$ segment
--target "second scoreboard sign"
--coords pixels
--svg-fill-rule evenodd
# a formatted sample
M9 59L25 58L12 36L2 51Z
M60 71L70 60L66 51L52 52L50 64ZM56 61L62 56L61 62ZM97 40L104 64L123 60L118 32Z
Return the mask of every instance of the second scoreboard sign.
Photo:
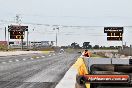
M110 41L122 41L123 37L123 27L104 27L104 33L107 33L107 40Z

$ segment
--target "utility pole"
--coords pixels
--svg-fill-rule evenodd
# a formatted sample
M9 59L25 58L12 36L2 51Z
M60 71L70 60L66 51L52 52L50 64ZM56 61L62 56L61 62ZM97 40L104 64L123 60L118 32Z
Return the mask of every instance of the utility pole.
M20 16L19 14L16 14L16 23L19 24L20 24L21 21Z
M20 15L18 14L16 14L16 23L20 25L21 19L20 20ZM21 35L21 50L23 50L23 39Z
M56 34L56 48L57 46L57 41L58 43L57 36L57 31Z
M58 32L56 31L56 48L57 46L58 41L58 37L57 33L59 32L59 28L58 26L57 28L53 28L53 30L57 30L58 30Z

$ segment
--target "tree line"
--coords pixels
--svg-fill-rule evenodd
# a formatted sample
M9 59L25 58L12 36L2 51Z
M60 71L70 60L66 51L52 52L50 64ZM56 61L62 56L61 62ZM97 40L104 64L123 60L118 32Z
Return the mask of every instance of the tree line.
M85 42L84 41L83 46L80 46L78 43L74 42L72 43L70 44L72 45L66 46L60 46L63 48L67 48L80 49L117 49L121 47L122 46L111 46L107 47L105 46L93 45L95 46L90 45L90 42Z

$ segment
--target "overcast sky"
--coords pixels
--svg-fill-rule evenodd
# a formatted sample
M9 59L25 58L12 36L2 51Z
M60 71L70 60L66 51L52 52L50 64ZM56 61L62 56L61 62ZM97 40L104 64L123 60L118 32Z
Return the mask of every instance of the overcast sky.
M51 24L65 25L88 26L132 26L132 0L0 0L0 20L14 21L14 18L16 14L20 14L21 18L22 18L22 22L36 23ZM90 41L94 46L94 44L107 45L121 45L121 42L108 42L107 43L105 34L103 32L103 27L95 27L91 28L60 28L59 39L59 45L68 45L74 41L80 44L85 41ZM33 36L32 38L30 37L30 40L55 40L55 32L51 30L53 29L50 27L38 26L34 25L30 25L30 32L31 30L30 36ZM124 39L128 44L132 44L132 40L130 40L132 31L131 32L132 28L130 27L125 27ZM0 29L2 33L3 31L3 27L9 25L0 21ZM0 36L0 40L4 40L4 35L3 32ZM32 29L36 27L36 31L33 32ZM40 32L37 31L38 29Z

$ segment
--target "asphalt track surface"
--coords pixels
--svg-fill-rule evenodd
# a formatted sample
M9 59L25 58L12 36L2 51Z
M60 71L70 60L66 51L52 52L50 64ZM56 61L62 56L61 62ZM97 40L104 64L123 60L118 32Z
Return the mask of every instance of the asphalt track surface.
M57 53L52 53L47 55L43 54L39 54L35 53L33 54L24 54L20 55L8 56L0 57L0 88L55 88L55 87L59 82L65 74L67 71L72 65L76 60L79 55L76 53L72 54L64 53L63 54Z

